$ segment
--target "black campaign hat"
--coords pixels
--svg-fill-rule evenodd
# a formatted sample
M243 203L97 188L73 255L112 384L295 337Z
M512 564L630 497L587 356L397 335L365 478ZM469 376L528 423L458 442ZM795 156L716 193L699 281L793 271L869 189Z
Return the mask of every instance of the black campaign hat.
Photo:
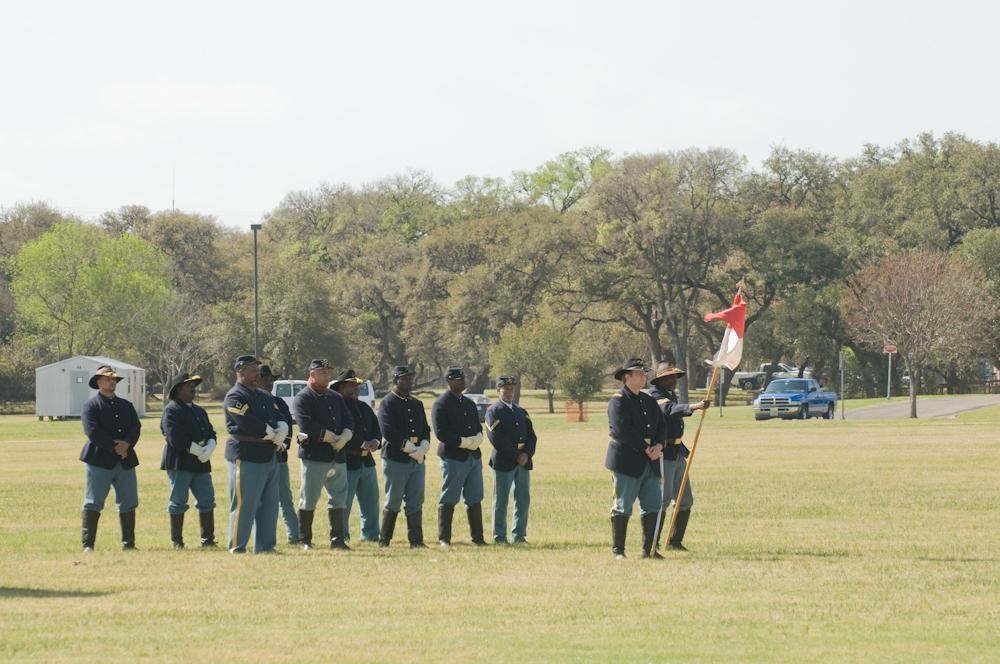
M244 355L239 357L234 361L233 370L238 370L244 366L255 363L259 365L260 361L256 357L252 355Z
M638 358L631 358L620 368L615 371L614 376L615 380L622 380L624 374L630 371L647 371L642 359Z
M89 383L88 383L91 389L98 389L97 384L98 378L104 376L114 378L116 383L121 381L124 377L117 374L115 370L110 366L106 365L102 365L96 369L95 373L90 378Z
M202 382L202 378L197 375L192 375L186 372L182 372L174 376L170 383L168 391L168 399L173 399L175 396L176 389L185 383L191 382L197 385Z
M501 388L508 385L516 385L517 381L515 377L507 375L498 377L496 384L497 389Z
M308 367L308 370L311 371L319 369L331 369L332 367L326 359L312 359Z
M464 378L465 376L463 367L459 366L452 366L447 368L445 374L445 378L449 380L453 379Z
M393 368L392 373L393 381L403 376L410 375L415 375L415 372L407 366L403 365L398 365Z
M329 383L328 388L335 389L341 383L348 382L358 384L365 382L357 376L355 371L349 368L339 374L334 380Z
M268 365L261 365L259 373L260 377L268 377L272 378L276 380L280 378L282 374L278 373L277 374L273 373L271 367Z

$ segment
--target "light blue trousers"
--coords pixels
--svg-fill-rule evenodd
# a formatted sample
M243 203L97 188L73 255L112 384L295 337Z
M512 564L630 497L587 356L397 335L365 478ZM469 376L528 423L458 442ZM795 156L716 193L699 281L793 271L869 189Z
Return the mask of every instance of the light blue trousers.
M273 459L264 463L257 463L240 460L227 461L229 469L230 511L228 542L229 551L240 553L246 552L251 532L254 531L254 553L274 551L276 544L276 528L278 507L277 476L277 462Z
M286 528L288 543L298 542L300 538L298 517L294 500L291 491L289 470L288 463L277 462L278 478L278 499L281 515Z
M326 489L328 496L328 509L345 509L347 502L347 476L346 463L325 462L300 459L301 465L301 482L299 505L300 509L311 511L315 510L323 489Z
M438 505L447 506L454 506L463 498L467 507L483 502L484 490L481 458L470 457L464 461L445 458L440 459L443 475L442 490Z
M360 515L361 537L362 541L377 541L379 534L379 491L377 474L374 466L362 466L361 468L347 471L347 507L344 513L344 531L346 540L350 540L349 520L355 496L358 502Z
M658 512L661 506L662 498L660 483L660 478L655 475L649 464L645 464L641 476L637 478L613 471L613 499L611 509L612 516L618 515L631 516L634 502L638 498L640 505L640 514Z
M119 513L125 513L135 510L138 505L137 481L135 468L123 469L121 463L117 463L113 469L106 469L90 464L85 464L85 490L83 510L101 512L111 488L114 487L117 508Z
M663 505L665 509L670 510L676 502L677 495L686 465L686 460L679 455L674 461L664 460L663 465L665 483L664 481ZM681 499L680 511L691 510L693 503L693 496L690 476Z
M385 509L395 512L399 512L405 499L405 512L409 514L421 511L424 500L426 463L399 462L383 458L383 477L385 484Z
M495 541L499 543L507 542L507 523L506 519L509 496L513 487L514 504L512 537L515 541L525 539L530 501L530 471L521 466L517 466L513 471L494 471L495 478L493 496L493 536Z
M189 492L195 496L195 507L198 512L211 512L215 507L215 493L210 472L196 473L190 471L176 470L166 470L170 482L171 488L168 500L168 514L184 514L188 509L188 500Z

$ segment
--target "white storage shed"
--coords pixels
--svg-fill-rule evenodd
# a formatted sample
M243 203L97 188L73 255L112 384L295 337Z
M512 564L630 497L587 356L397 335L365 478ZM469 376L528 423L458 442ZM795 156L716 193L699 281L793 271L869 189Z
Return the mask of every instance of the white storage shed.
M89 387L89 379L100 366L111 366L120 375L124 377L118 384L116 394L132 402L140 418L144 416L146 408L146 378L144 369L110 358L99 356L75 356L36 369L36 415L40 418L61 419L69 417L80 417L83 405L98 391Z

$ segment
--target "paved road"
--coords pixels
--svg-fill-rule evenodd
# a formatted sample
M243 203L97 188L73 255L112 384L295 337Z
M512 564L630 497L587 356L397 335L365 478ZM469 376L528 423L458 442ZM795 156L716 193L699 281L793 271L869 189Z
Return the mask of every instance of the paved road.
M917 414L920 418L943 417L950 417L962 412L1000 404L1000 394L977 394L967 395L927 398L917 397ZM877 405L867 406L846 412L846 419L897 419L909 417L909 400Z

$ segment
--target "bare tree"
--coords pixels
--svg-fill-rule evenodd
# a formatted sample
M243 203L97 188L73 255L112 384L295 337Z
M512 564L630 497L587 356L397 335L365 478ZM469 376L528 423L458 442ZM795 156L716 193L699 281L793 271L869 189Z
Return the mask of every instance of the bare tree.
M983 292L985 276L981 271L945 254L925 251L894 255L848 279L844 305L847 327L857 341L873 350L887 343L895 345L909 373L910 418L917 418L916 392L922 370L934 362L941 363L984 351L987 328L998 312L995 300Z

